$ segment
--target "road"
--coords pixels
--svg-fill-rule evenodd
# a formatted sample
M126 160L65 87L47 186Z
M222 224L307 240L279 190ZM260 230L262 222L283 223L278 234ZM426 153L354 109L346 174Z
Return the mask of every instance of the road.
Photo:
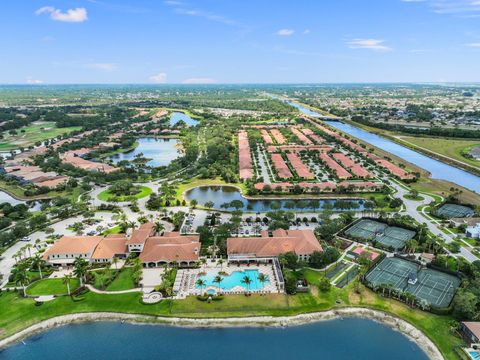
M422 212L416 209L421 205L428 205L435 200L430 196L422 193L421 196L425 198L420 201L413 200L407 199L403 196L408 195L409 191L393 181L392 183L393 188L397 191L396 196L397 197L402 199L405 205L405 212L410 216L420 223L425 223L431 233L445 240L446 243L451 243L455 241L452 235L447 234L442 231L435 223L425 216ZM470 250L463 246L461 246L459 254L450 254L454 256L460 255L470 262L476 261L478 259Z

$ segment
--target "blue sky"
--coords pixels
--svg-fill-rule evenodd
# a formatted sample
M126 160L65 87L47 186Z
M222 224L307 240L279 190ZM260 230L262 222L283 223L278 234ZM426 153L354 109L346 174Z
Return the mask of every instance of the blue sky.
M71 0L3 0L0 17L0 83L297 83L336 82L480 82L480 0L240 0L169 0Z

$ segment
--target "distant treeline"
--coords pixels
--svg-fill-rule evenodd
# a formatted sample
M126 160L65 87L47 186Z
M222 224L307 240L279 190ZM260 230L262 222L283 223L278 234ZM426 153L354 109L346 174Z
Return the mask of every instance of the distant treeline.
M442 137L470 138L480 138L480 130L470 130L451 128L441 128L436 126L426 129L405 127L400 125L376 122L371 121L362 116L353 116L352 120L356 122L367 126L393 131L398 131L404 133L416 135L426 135Z

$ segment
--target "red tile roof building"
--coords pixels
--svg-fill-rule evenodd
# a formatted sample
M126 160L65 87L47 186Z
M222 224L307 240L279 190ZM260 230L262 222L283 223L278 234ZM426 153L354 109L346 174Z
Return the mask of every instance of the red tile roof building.
M253 173L252 160L248 138L248 135L246 131L243 130L238 133L238 139L239 147L238 151L239 155L239 171L241 180L247 180L253 178Z
M312 174L310 170L304 163L297 154L293 153L289 153L288 152L287 157L290 163L297 173L299 177L306 179L313 179L315 178L314 174Z
M288 252L293 252L302 260L306 261L314 251L322 252L323 250L314 233L312 230L286 230L280 229L269 232L267 231L261 231L261 237L236 237L227 239L227 252L229 261L240 261L250 259L265 259L275 257Z
M272 154L271 156L272 162L277 172L278 177L282 179L288 179L293 177L293 176L289 168L285 162L281 154Z
M333 156L336 160L340 162L345 168L349 169L351 173L352 173L356 176L362 178L370 178L373 176L366 169L342 153L334 153Z
M328 155L324 153L322 153L321 155L320 153L320 158L325 165L334 172L339 179L348 179L352 177L353 176L336 162Z
M310 139L305 136L303 132L301 132L298 128L294 127L291 127L291 130L294 135L305 145L313 145L313 143Z
M286 143L286 141L283 135L278 129L274 128L275 129L271 129L270 132L274 138L277 143L277 144L282 145Z

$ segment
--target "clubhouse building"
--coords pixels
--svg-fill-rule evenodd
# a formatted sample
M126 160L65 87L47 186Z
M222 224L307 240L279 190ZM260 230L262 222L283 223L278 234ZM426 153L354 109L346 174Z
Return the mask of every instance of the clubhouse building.
M177 232L166 232L160 235L155 233L155 227L153 223L145 223L133 231L130 237L124 234L113 234L105 236L64 236L58 240L44 253L43 258L52 266L71 266L76 258L80 257L91 263L105 263L112 262L114 258L125 258L131 253L138 253L145 267L155 267L175 263L182 267L191 267L199 260L200 244L198 235L188 236L182 236Z

